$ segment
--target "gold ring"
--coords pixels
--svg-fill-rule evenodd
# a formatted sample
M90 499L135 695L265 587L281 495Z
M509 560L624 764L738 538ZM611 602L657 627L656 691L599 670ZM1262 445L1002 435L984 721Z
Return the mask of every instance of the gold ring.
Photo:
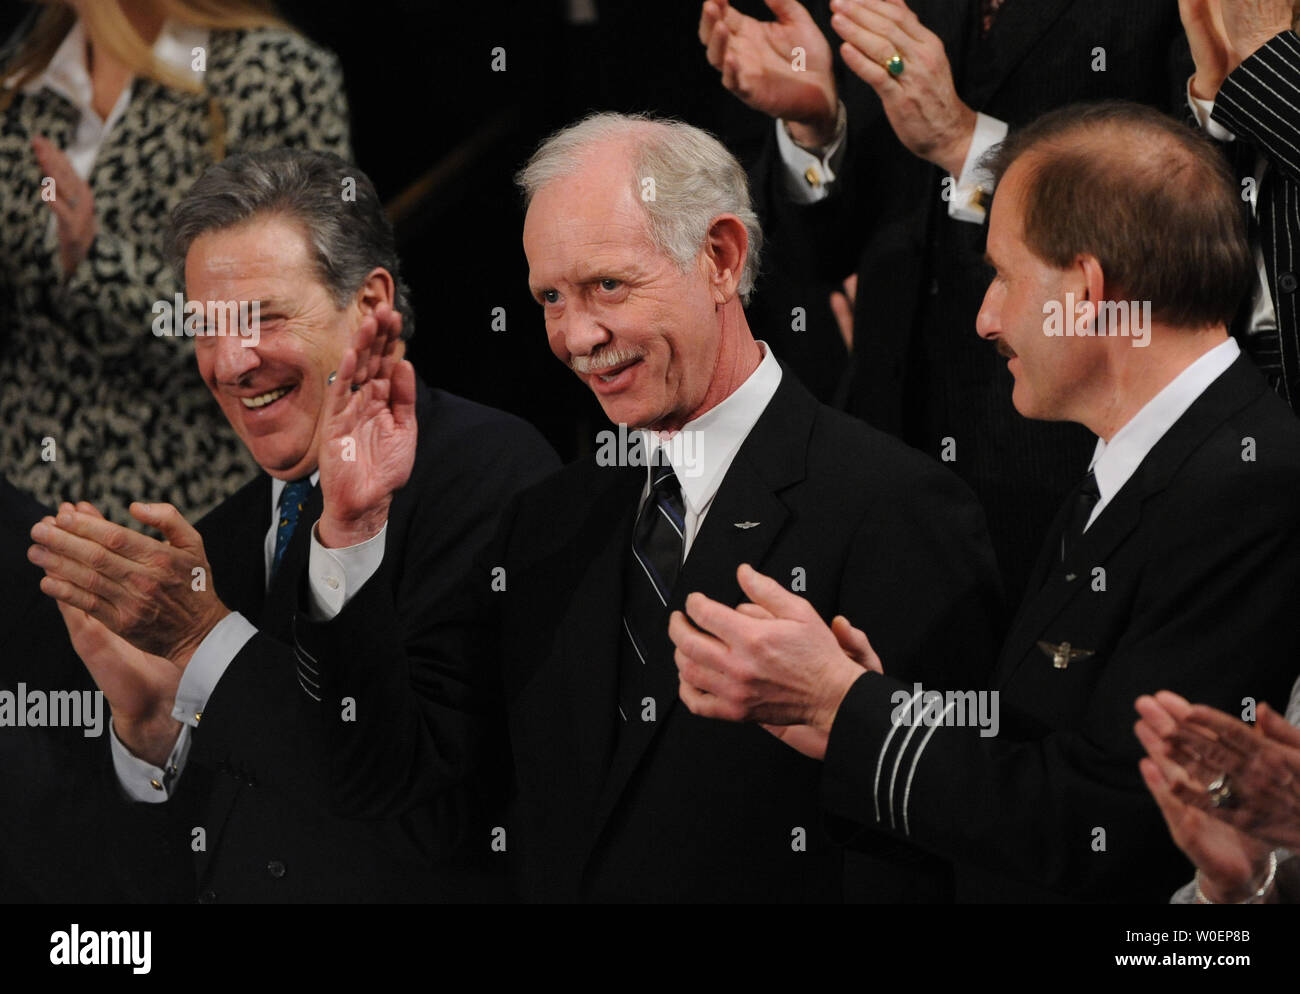
M883 66L889 74L896 78L900 77L903 73L905 68L904 60L900 54L896 52L893 56L884 63Z

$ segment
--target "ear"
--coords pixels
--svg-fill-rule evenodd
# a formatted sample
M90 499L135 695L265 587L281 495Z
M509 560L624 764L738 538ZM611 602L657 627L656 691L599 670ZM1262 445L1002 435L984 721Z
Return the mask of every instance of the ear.
M395 283L390 273L384 267L377 267L372 270L354 296L354 303L363 317L369 314L381 303L393 306L395 299Z
M702 253L706 274L711 286L715 303L719 305L727 303L736 295L748 250L748 233L742 221L733 214L723 214L712 220Z
M1080 254L1075 260L1073 271L1075 285L1074 290L1078 304L1086 306L1088 333L1095 335L1097 330L1097 305L1105 299L1106 286L1104 273L1099 260L1091 254Z

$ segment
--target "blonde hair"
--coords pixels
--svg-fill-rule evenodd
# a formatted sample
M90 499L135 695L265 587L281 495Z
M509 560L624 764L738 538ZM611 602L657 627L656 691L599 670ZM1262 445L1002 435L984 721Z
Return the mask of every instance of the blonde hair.
M127 17L118 0L99 0L85 5L80 15L88 39L96 50L103 51L122 63L132 74L147 77L167 87L198 95L204 90L193 78L161 63ZM0 94L0 113L7 108L20 88L44 70L79 17L78 12L62 0L39 0L45 7L5 71L12 81ZM211 29L233 29L257 27L287 27L275 14L272 0L141 0L164 18ZM209 97L209 117L214 160L224 158L225 116L216 99Z

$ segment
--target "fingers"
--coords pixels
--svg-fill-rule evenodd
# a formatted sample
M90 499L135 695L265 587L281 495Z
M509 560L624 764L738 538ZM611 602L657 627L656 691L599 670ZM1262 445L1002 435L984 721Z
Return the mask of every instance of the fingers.
M845 13L836 13L831 20L831 26L842 39L872 61L879 67L897 53L907 59L910 53L907 38L896 25L859 7L848 7Z
M848 351L852 352L854 331L853 304L845 294L834 290L830 295L829 302L831 310L842 338Z
M727 45L730 35L725 23L718 21L714 26L707 44L706 57L710 65L717 69L724 71L724 86L726 81L726 75L724 67L724 60L727 50Z
M129 508L130 513L140 522L158 529L172 546L188 551L202 553L202 541L197 530L193 528L175 506L168 503L153 504L134 501Z
M342 413L347 406L351 398L351 386L357 365L357 355L354 349L348 348L344 352L340 359L338 367L334 374L334 381L328 386L328 401L330 416L336 416Z
M845 616L839 615L832 620L831 629L842 649L861 666L874 672L883 673L883 667L877 655L872 648L866 634L852 625Z
M893 88L900 88L899 80L889 74L880 63L874 61L847 41L840 46L840 54L849 69L882 96Z
M742 564L737 571L737 577L742 590L751 601L765 608L777 618L783 618L795 620L809 620L817 614L805 599L787 590L775 580L760 573L747 564Z
M746 625L754 623L733 610L701 594L693 593L686 598L685 613L676 610L670 615L668 633L670 639L678 649L695 659L722 670L728 646L739 643Z
M1265 703L1261 703L1257 711L1257 725L1268 738L1285 745L1300 749L1300 729L1292 725Z
M416 378L413 365L408 361L402 360L393 371L391 378L390 406L395 423L400 427L410 426L418 429L416 418Z
M763 620L770 620L774 617L770 612L756 604L746 602L739 605L736 610L747 617L757 618Z
M916 45L926 44L934 35L920 21L913 11L901 0L860 0L867 11L889 22L902 33L904 41L909 41Z
M46 517L33 526L30 534L35 545L29 550L28 559L51 573L56 573L90 590L97 590L97 582L92 579L92 574L102 575L106 580L121 581L133 571L132 561L125 555L119 554L125 544L111 531L113 547L108 547L101 536L88 535L86 529L69 524L66 515L61 510L59 519ZM107 525L113 530L119 526Z

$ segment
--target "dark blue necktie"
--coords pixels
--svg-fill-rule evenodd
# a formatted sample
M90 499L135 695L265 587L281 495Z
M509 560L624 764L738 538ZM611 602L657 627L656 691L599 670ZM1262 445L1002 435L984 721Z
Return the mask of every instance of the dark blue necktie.
M304 505L313 486L309 477L287 482L280 495L279 514L271 574L273 578L288 546Z

